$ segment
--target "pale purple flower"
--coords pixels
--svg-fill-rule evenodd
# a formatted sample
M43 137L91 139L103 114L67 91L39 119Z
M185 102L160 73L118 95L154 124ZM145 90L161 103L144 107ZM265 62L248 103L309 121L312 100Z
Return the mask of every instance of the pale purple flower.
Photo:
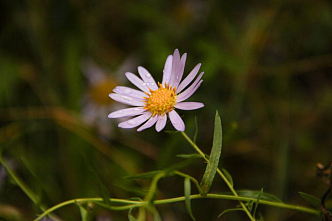
M113 112L108 115L109 118L116 118L138 116L123 122L118 125L121 128L133 128L143 124L136 131L141 131L155 125L157 131L159 132L165 127L167 119L167 114L174 128L179 131L185 131L185 125L182 119L174 109L191 110L202 108L205 104L198 102L183 102L186 100L198 89L203 81L202 78L204 72L200 73L194 82L189 86L188 86L196 77L200 68L201 64L197 64L194 68L182 82L181 81L183 74L187 55L186 53L181 56L177 48L173 54L168 56L165 65L163 72L163 78L162 83L157 84L149 72L143 67L138 67L138 71L141 78L138 77L132 73L126 72L125 74L129 81L142 91L123 86L117 86L109 96L114 100L134 107L123 109Z

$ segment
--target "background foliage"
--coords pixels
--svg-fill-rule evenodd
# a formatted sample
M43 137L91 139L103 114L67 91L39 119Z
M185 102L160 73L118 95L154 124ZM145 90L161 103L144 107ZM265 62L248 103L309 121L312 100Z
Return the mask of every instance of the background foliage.
M206 153L210 152L212 143L214 114L217 108L223 121L224 141L220 165L232 174L236 189L250 189L272 193L286 202L307 205L297 192L302 191L320 198L327 188L322 182L316 181L315 166L317 162L326 163L331 159L332 85L332 3L326 0L306 1L293 0L269 1L209 1L187 0L180 1L60 0L20 0L16 1L2 0L0 5L0 148L4 159L25 183L32 189L45 205L50 206L72 198L100 196L98 176L111 196L117 198L143 197L150 180L139 181L122 179L126 176L164 168L179 161L175 154L193 153L187 142L178 134L157 133L153 128L137 134L135 130L121 130L116 127L116 120L107 119L107 113L119 108L107 97L115 85L130 85L124 78L125 71L137 72L137 65L145 66L160 82L162 75L162 69L167 56L177 47L181 53L188 52L185 74L189 72L200 61L204 74L204 82L191 101L204 101L205 108L195 111L181 113L186 123L186 133L194 135L196 115L199 129L197 143ZM0 217L5 217L9 220L31 220L42 211L10 180L4 168L0 166ZM235 206L236 202L213 200L192 200L192 209L197 220L217 220L217 216L225 209ZM318 218L292 211L260 206L259 211L266 220L316 220ZM160 180L158 198L183 196L183 182L180 178L173 177ZM158 207L163 220L190 220L183 202ZM127 220L127 213L105 210L96 206L94 212L95 220ZM77 206L69 206L57 211L57 215L66 220L79 220L80 214ZM205 164L199 160L184 171L200 180L204 172ZM221 179L216 179L210 191L223 192L228 191ZM241 213L227 213L220 220L239 220L245 216ZM96 83L91 77L102 71L105 80ZM165 130L175 130L169 124Z

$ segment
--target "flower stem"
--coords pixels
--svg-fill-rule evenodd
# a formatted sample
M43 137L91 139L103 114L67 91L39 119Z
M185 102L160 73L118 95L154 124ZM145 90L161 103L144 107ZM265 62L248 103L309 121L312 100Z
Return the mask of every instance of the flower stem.
M82 203L95 202L95 203L99 202L103 202L104 198L80 198L78 199L74 199L66 201L56 205L49 209L35 219L34 221L40 220L52 212L60 208L71 204ZM259 200L260 205L261 204L282 208L295 210L306 213L318 216L321 211L310 208L301 206L286 204L280 202L274 202L263 200ZM230 195L212 194L208 194L204 197L199 194L190 195L190 199L201 199L205 198L216 199L233 200L240 201L244 201L249 202L247 201L257 202L257 198L243 197ZM125 204L125 206L112 207L108 207L109 209L118 210L127 210L138 207L146 207L146 201L139 201L120 199L110 198L110 202L120 204ZM180 202L185 201L185 196L180 196L182 197L177 197L173 198L157 200L150 202L155 205L159 205Z
M202 157L206 162L209 162L209 158L208 160L205 155L199 148L188 136L185 132L181 132L181 133L184 137L192 146ZM221 177L229 188L235 197L238 197L238 195L235 190L231 184L227 179L223 173L217 168L217 172ZM239 201L240 204L244 211L247 215L251 221L255 221L255 220L250 213L247 208L243 203L244 202Z

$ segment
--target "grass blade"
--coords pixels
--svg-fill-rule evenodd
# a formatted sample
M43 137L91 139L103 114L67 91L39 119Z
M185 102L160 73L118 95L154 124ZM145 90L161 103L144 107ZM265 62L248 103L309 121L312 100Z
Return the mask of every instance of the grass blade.
M195 219L192 213L191 205L191 201L190 197L191 193L191 187L190 178L188 177L187 176L184 180L184 188L185 198L185 202L186 208L188 213L192 219L192 220L196 220Z

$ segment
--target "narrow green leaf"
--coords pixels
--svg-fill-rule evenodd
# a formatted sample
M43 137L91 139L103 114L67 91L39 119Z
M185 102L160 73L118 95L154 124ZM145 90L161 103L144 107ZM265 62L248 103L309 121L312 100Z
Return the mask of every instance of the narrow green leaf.
M133 208L129 209L128 214L128 220L131 221L137 221L137 220L132 214L132 209Z
M211 152L207 166L201 182L201 187L203 191L203 195L204 197L208 193L211 186L217 170L222 147L222 129L220 115L219 117L218 111L216 111L215 120L214 136L213 140L213 144Z
M191 205L191 201L190 197L191 193L191 187L190 178L188 177L187 176L184 180L184 188L185 198L185 202L186 208L188 213L192 219L192 220L196 220L195 219L192 213Z
M246 204L247 207L250 212L252 211L254 201L248 201ZM242 205L238 205L239 209L241 206Z
M222 169L223 174L224 174L231 185L233 188L233 181L232 177L228 172L226 169Z
M175 130L177 131L165 131L163 132L173 135L171 134L176 134L180 131Z
M161 218L159 213L155 207L154 207L152 211L151 212L153 216L154 220L155 221L161 221Z
M262 188L258 197L257 198L257 203L256 201L254 210L253 215L254 219L256 215L256 211L258 207L259 203L260 200L263 193L263 188Z
M177 157L186 159L193 158L201 158L203 157L199 154L180 154L175 156L177 156Z
M236 192L238 193L239 197L240 196L252 198L257 198L259 196L260 192L260 191L241 190ZM279 198L271 194L270 194L263 192L261 198L263 200L274 202L282 202ZM232 195L232 193L228 193L231 195Z
M156 175L162 172L161 170L157 170L155 171L151 171L144 173L136 175L125 176L124 179L145 179L152 178Z
M198 132L198 128L197 119L195 116L195 133L193 139L193 141L196 145L196 140Z
M86 205L79 204L81 203L76 203L78 206L80 210L81 218L82 216L82 221L91 221L93 217L91 212L90 211L90 207L89 209L88 205L84 204Z
M194 160L198 157L192 157L178 163L172 165L168 167L163 170L160 170L152 171L136 175L134 175L123 177L126 179L144 179L151 178L160 173L166 173L168 177L169 176L173 175L172 172L176 170L180 169L189 165L194 162Z
M218 215L218 219L219 218L223 215L228 212L239 211L245 211L241 208L231 208L233 209L228 209L224 211L220 214Z
M305 200L315 207L320 207L321 203L320 199L317 198L317 197L301 192L299 192L299 193L304 200Z
M165 171L167 171L169 174L169 172L183 168L193 163L197 158L189 158L185 160L178 163L172 165L166 168Z

